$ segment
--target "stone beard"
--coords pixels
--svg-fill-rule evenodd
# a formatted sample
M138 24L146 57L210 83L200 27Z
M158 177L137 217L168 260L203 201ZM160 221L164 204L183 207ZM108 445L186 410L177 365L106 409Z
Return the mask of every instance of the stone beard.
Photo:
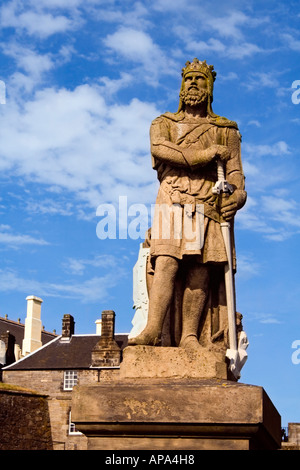
M208 99L208 92L204 90L201 90L193 89L191 90L182 90L180 93L180 97L185 105L187 105L191 106L191 107L200 105L202 103L206 103Z

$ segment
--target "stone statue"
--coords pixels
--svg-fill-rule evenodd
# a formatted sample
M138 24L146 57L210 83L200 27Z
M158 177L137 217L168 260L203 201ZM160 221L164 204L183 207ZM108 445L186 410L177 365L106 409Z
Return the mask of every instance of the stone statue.
M240 151L241 137L236 123L212 113L213 89L216 73L211 65L196 59L187 63L182 73L179 108L176 113L168 112L153 120L150 132L152 163L157 174L160 185L155 206L154 221L145 244L149 252L147 267L147 281L149 297L148 319L145 328L135 336L129 335L129 345L176 346L191 351L200 351L203 347L225 351L228 347L228 327L224 273L224 268L228 261L221 225L230 221L231 258L233 274L236 268L236 262L233 231L234 214L245 204L246 196ZM221 193L215 189L219 174L217 165L221 166L231 191ZM241 331L241 315L234 311L237 337ZM164 232L164 222L169 230Z

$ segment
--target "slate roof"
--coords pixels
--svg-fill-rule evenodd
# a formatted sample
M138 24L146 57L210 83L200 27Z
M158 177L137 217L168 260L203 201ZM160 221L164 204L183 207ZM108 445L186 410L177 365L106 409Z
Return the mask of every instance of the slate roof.
M7 332L8 331L15 337L15 341L22 349L22 342L24 338L24 333L25 325L19 322L13 321L6 318L0 317L0 335ZM42 333L41 337L41 341L43 345L47 343L57 336L55 333L48 332L43 330Z
M3 370L23 370L68 369L86 369L91 367L91 353L93 348L100 339L100 335L93 334L91 335L78 335L74 334L69 341L62 340L61 336L57 337L50 342L16 362L4 368ZM127 346L128 334L115 334L115 340L122 350Z

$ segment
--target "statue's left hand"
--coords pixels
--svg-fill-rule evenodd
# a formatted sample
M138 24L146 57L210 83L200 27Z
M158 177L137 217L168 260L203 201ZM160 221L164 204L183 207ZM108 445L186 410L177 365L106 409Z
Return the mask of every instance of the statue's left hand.
M230 195L229 196L225 195L222 197L221 208L221 214L223 218L225 221L229 221L234 217L236 213L239 208L238 201L237 197L235 193L234 193Z
M224 220L226 221L230 221L235 215L238 210L245 204L247 195L246 191L236 189L231 195L227 195L223 194L221 201L221 214Z

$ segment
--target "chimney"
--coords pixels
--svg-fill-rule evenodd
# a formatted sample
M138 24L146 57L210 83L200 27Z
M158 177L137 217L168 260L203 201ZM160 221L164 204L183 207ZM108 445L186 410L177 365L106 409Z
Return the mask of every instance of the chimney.
M62 324L62 339L65 340L70 340L75 330L75 322L73 316L69 314L65 314L63 317Z
M109 340L113 340L114 339L115 321L115 312L111 310L107 310L102 312L102 329L101 336Z
M42 326L41 319L41 305L43 301L39 298L35 296L29 296L26 298L27 302L27 315L25 321L25 326L24 337L22 345L22 354L23 356L34 351L42 346L41 337Z
M102 312L102 330L100 339L92 351L92 367L115 367L119 366L121 358L121 350L114 338L115 324L115 312L111 310L106 310Z
M2 362L3 360L3 356L0 360L4 366L4 364L9 365L16 361L14 349L15 349L15 338L8 330L5 334L4 332L0 337L0 342L1 340L4 345L5 350L4 361L6 362Z
M97 335L101 335L102 329L102 321L103 320L100 319L96 320L95 325L96 323L96 333Z

